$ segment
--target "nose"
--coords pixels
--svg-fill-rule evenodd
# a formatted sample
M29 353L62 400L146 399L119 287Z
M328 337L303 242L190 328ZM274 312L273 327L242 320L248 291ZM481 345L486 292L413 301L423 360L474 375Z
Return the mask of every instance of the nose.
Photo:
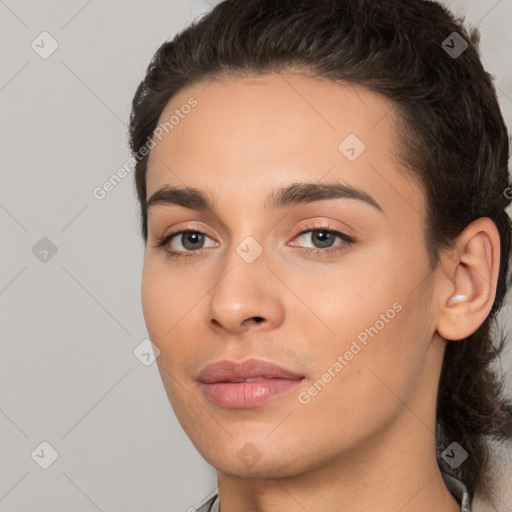
M209 327L225 334L239 334L250 329L269 330L277 327L284 321L284 306L280 293L283 293L279 281L268 268L265 259L262 254L255 262L248 263L234 253L221 277L214 286L209 295L209 302L207 310Z

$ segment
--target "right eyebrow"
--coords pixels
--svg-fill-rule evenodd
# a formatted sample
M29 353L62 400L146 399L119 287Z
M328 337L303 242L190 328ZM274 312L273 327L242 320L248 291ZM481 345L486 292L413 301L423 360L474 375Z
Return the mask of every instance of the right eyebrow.
M214 210L213 203L205 193L199 189L190 187L183 187L185 188L165 186L153 193L148 200L146 206L148 210L155 205L177 205L197 210L204 210L209 209Z

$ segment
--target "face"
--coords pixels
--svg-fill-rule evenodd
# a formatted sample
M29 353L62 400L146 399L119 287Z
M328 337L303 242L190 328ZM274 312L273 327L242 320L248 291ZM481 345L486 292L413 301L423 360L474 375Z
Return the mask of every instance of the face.
M423 236L425 199L418 185L405 177L396 153L398 145L392 106L384 97L362 88L303 77L286 72L249 79L223 78L184 89L171 100L159 119L162 124L181 111L150 152L147 175L148 235L142 283L142 306L150 338L159 349L158 366L169 400L182 427L207 461L221 471L246 477L291 476L337 461L380 438L404 420L408 408L429 419L441 357L434 357L435 319L430 305L435 289L435 272L430 271ZM197 189L209 202L206 206L194 196L170 189ZM408 432L428 431L419 421ZM257 381L224 383L253 377ZM208 365L228 361L217 370Z

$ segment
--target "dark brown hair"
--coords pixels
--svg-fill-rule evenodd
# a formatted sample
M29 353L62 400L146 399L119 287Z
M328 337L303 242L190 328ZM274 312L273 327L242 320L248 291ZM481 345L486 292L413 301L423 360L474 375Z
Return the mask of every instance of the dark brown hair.
M147 240L146 189L147 156L141 157L139 152L155 129L162 111L172 97L184 87L221 76L241 77L293 69L301 70L304 75L360 85L390 98L395 110L402 162L424 190L428 206L424 238L432 269L438 264L444 251L453 250L455 238L475 219L488 216L496 224L501 240L501 259L495 300L486 321L471 335L462 341L448 342L439 384L436 431L439 466L463 480L472 494L477 490L492 503L493 493L489 441L512 439L512 403L503 396L503 382L493 367L503 347L505 336L493 343L490 329L510 285L508 276L511 245L512 223L506 211L512 196L508 171L509 143L507 130L498 103L491 75L484 70L479 55L479 34L477 28L465 29L464 18L457 18L437 2L421 0L225 0L159 48L135 94L130 121L130 146L136 160L135 183L140 204L142 236ZM454 471L440 457L443 450L455 440L469 453L468 459ZM450 54L443 42L456 32L468 46L460 55ZM456 44L449 38L448 49Z

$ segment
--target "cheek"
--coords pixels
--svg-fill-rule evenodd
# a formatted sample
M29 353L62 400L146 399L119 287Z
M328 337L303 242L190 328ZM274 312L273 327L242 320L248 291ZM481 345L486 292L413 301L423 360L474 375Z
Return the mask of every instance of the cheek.
M198 342L197 332L200 327L199 315L204 304L206 288L201 286L201 279L195 281L189 277L184 276L183 272L170 270L166 264L161 258L148 256L144 263L141 287L141 297L143 314L150 339L160 349L160 354L157 360L159 366L167 369L174 375L177 369L182 370L190 360L194 360L197 356Z
M157 338L162 340L172 335L174 327L185 316L187 312L199 299L201 292L189 281L185 281L180 276L178 271L170 270L163 259L159 257L149 255L145 257L141 287L141 298L144 317L149 331Z
M144 317L148 331L153 342L160 346L158 339L163 328L161 320L165 320L165 305L167 301L165 292L166 288L163 284L163 280L159 276L157 271L148 258L145 259L141 287L141 296L142 308Z
M179 291L179 281L157 261L148 256L145 261L141 286L141 298L143 314L150 339L160 350L160 355L157 360L160 365L169 357L169 352L176 344L172 342L185 318L188 302Z
M333 279L337 283L346 283L345 287L334 283L331 279L325 287L311 287L310 300L324 325L314 321L314 328L305 321L304 316L297 315L296 321L300 322L309 344L309 349L318 362L314 377L321 378L331 367L331 373L336 373L330 392L321 391L326 401L342 401L344 405L357 407L364 403L374 402L377 408L382 401L396 400L390 389L405 398L413 387L415 380L421 372L429 346L431 335L424 296L430 292L421 286L412 294L413 283L425 274L418 268L413 272L395 266L401 263L390 259L384 273L374 265L351 279ZM332 367L341 355L343 370L337 365L338 373Z
M149 256L145 258L141 287L141 297L143 313L148 333L151 340L160 351L156 361L164 387L173 409L180 410L179 391L176 387L176 382L174 377L176 373L176 368L182 367L188 356L182 352L186 344L179 343L180 339L180 330L185 319L185 302L181 300L178 292L176 279L159 261Z
M308 405L301 405L311 431L321 430L328 437L336 438L339 425L343 425L343 438L340 442L355 442L365 431L367 435L397 415L403 407L403 402L408 403L414 393L423 368L425 347L419 336L414 336L416 328L422 328L412 318L406 304L402 304L404 308L377 332L373 329L380 314L386 312L387 308L375 308L365 312L365 318L359 315L358 320L364 327L352 324L350 329L353 334L315 350L320 360L310 387L306 391L311 396ZM346 311L343 318L349 323L350 315ZM343 329L343 323L338 323L339 328ZM363 332L366 337L357 336ZM302 395L302 400L308 399Z

